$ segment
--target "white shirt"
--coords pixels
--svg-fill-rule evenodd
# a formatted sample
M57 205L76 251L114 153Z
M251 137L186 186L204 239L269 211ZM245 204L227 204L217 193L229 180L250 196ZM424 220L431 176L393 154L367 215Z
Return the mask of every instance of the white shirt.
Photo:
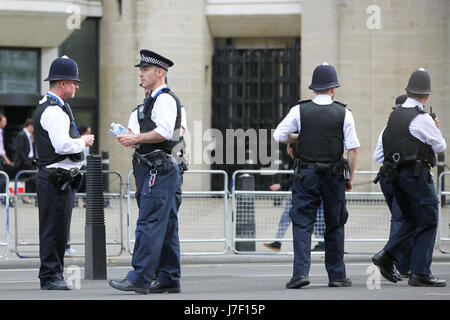
M139 122L137 117L138 107L131 112L128 122L128 124L127 128L131 130L133 134L138 134L140 133L140 129ZM142 107L143 107L143 105L139 106Z
M41 116L40 123L43 129L47 131L52 145L56 153L61 155L72 154L83 152L86 145L83 139L81 138L74 139L69 136L70 122L69 116L65 113L59 105L52 105L47 107ZM67 158L57 163L48 165L47 168L60 168L68 170L74 167L81 168L83 162L75 162ZM62 105L64 104L63 100L54 93L50 92ZM44 103L47 99L47 94L39 103Z
M31 133L27 130L24 128L23 130L25 133L28 139L30 150L28 156L28 158L33 158L34 156L33 143L31 137Z
M436 153L440 153L446 150L446 142L443 137L441 131L437 128L435 123L431 116L426 113L418 114L411 122L409 126L409 130L411 135L415 137L422 142L431 146L433 151ZM384 154L383 149L382 138L384 131L386 127L385 126L379 135L375 151L374 150L373 158L376 162L381 163L384 161ZM420 109L424 109L422 103L411 98L408 98L402 106L402 107L407 108L414 108L418 105Z
M152 111L151 118L155 123L157 127L153 130L167 140L170 141L172 138L176 120L177 113L177 109L176 102L169 94L165 93L161 93L156 100ZM161 90L168 86L164 84L153 91L151 95L153 98Z
M283 142L287 140L289 134L294 133L300 132L301 126L301 122L299 108L299 104L290 109L288 114L280 123L277 127L273 135L274 139L278 141ZM356 134L356 130L354 120L351 112L347 108L346 110L344 121L343 131L344 135L344 146L346 150L348 150L361 147ZM330 95L319 94L312 100L315 104L322 105L331 105L333 101Z
M134 109L130 115L128 123L128 128L135 134L141 133L140 132L140 128L138 118L137 116L138 108ZM181 127L183 127L185 131L186 129L187 131L186 113L185 109L183 106L181 109ZM155 94L160 90L159 88L153 92L155 92ZM153 111L152 114L152 120L156 122L153 117ZM161 97L157 99L157 100L159 104L159 101ZM171 140L172 136L169 137L171 138L167 140ZM175 103L175 108L176 106L176 101ZM175 109L175 114L176 114L176 110ZM176 125L174 124L173 128ZM173 131L172 129L172 133L173 135ZM140 106L143 107L143 105Z

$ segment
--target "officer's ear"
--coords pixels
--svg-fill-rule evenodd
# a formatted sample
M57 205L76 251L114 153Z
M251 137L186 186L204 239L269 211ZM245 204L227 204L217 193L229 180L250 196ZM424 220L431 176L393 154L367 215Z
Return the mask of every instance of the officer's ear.
M68 86L68 82L66 80L62 80L59 82L59 86L63 89L64 89Z

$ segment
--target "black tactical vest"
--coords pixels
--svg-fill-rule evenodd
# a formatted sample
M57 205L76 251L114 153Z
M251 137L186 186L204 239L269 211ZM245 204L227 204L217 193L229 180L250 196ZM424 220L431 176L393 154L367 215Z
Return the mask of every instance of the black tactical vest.
M344 138L343 129L346 110L345 105L338 102L334 102L329 105L319 105L309 100L299 102L299 107L301 126L299 137L298 147L299 156L302 162L315 162L334 163L339 161L342 157L344 150Z
M51 142L47 131L42 128L40 120L43 113L47 107L52 106L59 105L57 100L53 97L47 96L47 100L40 104L38 106L34 112L32 117L34 130L33 134L36 145L38 160L37 158L38 167L47 166L54 163L59 162L67 158L75 162L79 162L84 160L84 152L65 155L57 154ZM80 138L80 134L76 126L72 115L65 106L60 106L65 113L69 116L70 121L69 136L74 139Z
M151 119L152 110L157 98L160 94L165 93L169 94L176 101L177 109L177 116L176 118L173 136L171 140L166 140L160 143L141 143L139 147L138 152L142 154L146 154L158 149L162 150L169 154L172 154L172 151L178 143L180 143L181 112L181 103L176 95L171 92L169 88L164 88L153 97L149 96L146 100L142 109L138 107L137 115L141 133L149 132L153 130L157 127L156 123Z
M393 155L397 153L400 157L400 164L407 164L414 161L419 160L427 162L430 166L434 167L436 163L436 156L430 145L424 143L411 135L409 128L411 121L418 115L426 112L418 108L411 108L397 107L390 115L387 126L384 131L382 139L383 143L384 159L389 162L393 162Z

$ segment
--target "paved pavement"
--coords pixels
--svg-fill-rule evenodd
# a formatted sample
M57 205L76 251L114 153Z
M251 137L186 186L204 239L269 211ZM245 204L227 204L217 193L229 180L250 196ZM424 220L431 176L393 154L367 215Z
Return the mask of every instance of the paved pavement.
M27 259L11 258L0 261L0 300L186 300L229 300L233 301L244 300L378 300L450 300L450 287L440 288L417 288L408 286L407 281L403 281L395 285L381 278L377 287L377 276L370 261L370 255L346 255L345 259L348 277L352 279L354 285L350 288L327 288L328 281L322 255L313 255L310 276L312 284L299 290L286 290L285 285L292 273L292 255L278 255L274 256L225 254L220 256L182 256L182 294L139 295L117 291L109 287L106 280L84 280L84 257L65 258L66 279L79 272L80 277L80 289L75 289L69 292L49 292L39 290L38 271L39 263L38 259ZM107 279L123 279L131 267L129 254L107 259ZM450 282L450 256L436 253L433 262L432 270L435 275Z

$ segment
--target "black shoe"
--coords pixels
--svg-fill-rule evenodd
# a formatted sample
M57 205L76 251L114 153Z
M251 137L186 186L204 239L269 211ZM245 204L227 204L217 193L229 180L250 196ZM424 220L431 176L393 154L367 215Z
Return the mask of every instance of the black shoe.
M382 250L374 256L372 258L372 262L377 266L378 266L383 277L389 281L395 283L402 280L402 278L398 271L396 269L394 265L394 259L390 254L383 250Z
M330 281L328 285L330 287L348 287L352 286L352 281L350 279L346 278L339 280Z
M317 252L325 251L325 248L324 244L318 244L310 251Z
M423 287L445 287L446 285L446 281L433 276L434 275L418 275L412 274L410 280L409 278L408 284L412 286Z
M63 281L61 278L61 280L57 280L45 283L46 284L41 285L41 290L71 290L67 285L67 284L64 279Z
M109 283L110 286L118 290L125 291L133 291L140 294L147 294L149 293L149 289L142 287L136 285L126 279L125 279L121 281L110 280Z
M158 282L154 282L156 283L152 285L149 290L149 293L179 293L181 292L181 288L177 286L173 287L169 287L161 284Z
M289 289L297 289L310 284L309 277L307 276L302 276L298 277L292 277L288 283L286 284L286 288Z
M268 243L264 243L264 247L265 247L274 251L279 252L280 252L281 248L281 243L277 241L267 244Z

